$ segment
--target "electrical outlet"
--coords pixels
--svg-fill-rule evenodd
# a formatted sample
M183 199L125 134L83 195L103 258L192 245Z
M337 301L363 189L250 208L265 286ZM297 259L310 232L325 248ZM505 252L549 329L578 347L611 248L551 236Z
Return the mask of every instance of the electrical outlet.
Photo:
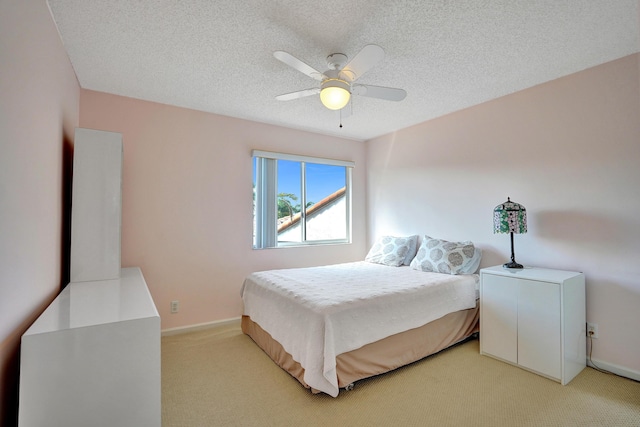
M179 309L179 302L178 300L174 300L172 301L171 302L171 313L178 313Z
M586 326L587 335L594 339L598 338L598 325L594 323L588 322L587 323L587 328Z

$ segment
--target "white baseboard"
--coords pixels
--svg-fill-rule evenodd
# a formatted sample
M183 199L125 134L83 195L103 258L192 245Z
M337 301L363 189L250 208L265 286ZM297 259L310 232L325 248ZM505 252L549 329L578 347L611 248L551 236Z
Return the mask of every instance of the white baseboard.
M640 381L640 372L629 369L625 367L620 366L596 359L592 359L592 361L587 359L587 365L594 368L608 371L614 374L637 381Z
M240 324L240 317L236 317L234 318L226 319L210 322L180 327L165 329L161 331L161 336L168 336L191 332L198 331L220 326L224 326L236 323Z

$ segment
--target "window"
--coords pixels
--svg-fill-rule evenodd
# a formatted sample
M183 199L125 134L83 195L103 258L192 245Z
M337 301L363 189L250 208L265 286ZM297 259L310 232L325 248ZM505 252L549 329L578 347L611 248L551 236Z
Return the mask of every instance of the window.
M262 248L339 243L349 243L351 234L351 195L350 191L352 162L308 157L260 151L255 150L253 154L254 228L253 248Z

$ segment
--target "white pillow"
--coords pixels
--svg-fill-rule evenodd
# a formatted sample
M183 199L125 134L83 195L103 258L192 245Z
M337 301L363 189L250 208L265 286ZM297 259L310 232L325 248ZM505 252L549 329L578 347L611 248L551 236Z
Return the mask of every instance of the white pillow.
M365 261L396 267L403 264L409 252L410 246L410 238L397 237L391 236L381 236L374 244L365 258Z
M409 250L407 254L403 263L403 265L405 265L409 266L411 262L415 256L417 252L418 246L418 240L419 236L417 235L413 235L406 238L410 239L409 241Z
M435 272L447 274L470 274L476 271L480 261L481 254L470 241L460 242L451 242L440 239L435 239L425 235L415 257L410 265L414 269L429 272Z
M460 270L460 274L475 274L478 269L481 261L482 255L482 249L474 246L475 252L473 256L468 262L464 264L462 269Z

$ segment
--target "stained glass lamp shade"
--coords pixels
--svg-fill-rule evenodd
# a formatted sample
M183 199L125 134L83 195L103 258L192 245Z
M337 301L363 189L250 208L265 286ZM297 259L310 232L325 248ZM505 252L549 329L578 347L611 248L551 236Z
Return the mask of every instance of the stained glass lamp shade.
M527 233L527 222L526 209L520 204L510 201L509 196L507 201L499 205L494 208L494 234L501 233L509 233L511 242L511 262L503 264L503 268L516 268L520 269L524 267L515 261L513 237L513 233L520 234Z

